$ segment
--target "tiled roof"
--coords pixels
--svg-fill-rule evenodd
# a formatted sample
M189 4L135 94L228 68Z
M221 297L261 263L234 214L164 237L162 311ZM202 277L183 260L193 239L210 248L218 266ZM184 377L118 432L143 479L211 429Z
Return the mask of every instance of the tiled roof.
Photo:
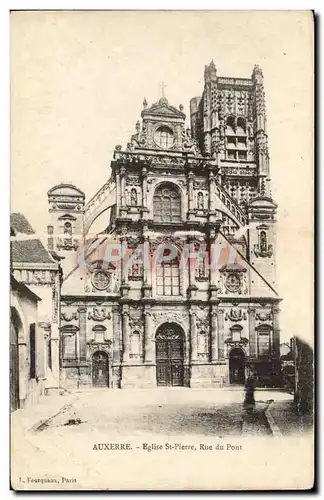
M19 234L32 235L36 233L23 214L19 213L15 213L10 215L10 222L11 234L13 237L11 243L11 261L17 263L28 263L43 264L54 263L54 260L39 239L30 237L24 237L27 239L19 239ZM14 239L16 235L17 239Z
M50 255L41 242L37 239L29 239L31 240L12 241L11 252L12 258L12 262L21 263L54 263L54 262Z
M19 213L15 213L10 215L10 226L14 231L16 233L31 234L35 234L35 232L23 214Z

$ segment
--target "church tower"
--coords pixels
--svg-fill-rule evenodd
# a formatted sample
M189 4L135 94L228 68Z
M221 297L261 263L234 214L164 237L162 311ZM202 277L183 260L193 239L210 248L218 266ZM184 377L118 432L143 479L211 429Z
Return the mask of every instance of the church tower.
M75 260L74 255L83 239L84 230L83 225L85 198L85 194L79 189L72 184L62 183L55 186L48 191L48 198L50 219L50 223L47 227L48 239L48 249L57 253L64 258L61 265L66 272L69 267L75 266Z
M220 185L230 196L234 203L244 211L249 219L243 236L235 242L236 237L231 237L237 248L244 252L252 263L267 279L272 286L276 287L275 266L276 238L276 205L271 196L266 120L265 99L262 70L256 64L250 78L231 78L218 76L213 60L205 69L204 77L205 83L202 96L191 99L190 103L192 132L204 154L212 155L217 165L217 179Z

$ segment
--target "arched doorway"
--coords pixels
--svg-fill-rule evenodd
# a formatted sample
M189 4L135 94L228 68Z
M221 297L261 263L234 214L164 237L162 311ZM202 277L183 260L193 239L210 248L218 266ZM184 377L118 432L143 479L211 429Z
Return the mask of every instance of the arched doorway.
M15 308L11 307L10 335L10 404L11 412L19 408L19 346L18 342L19 332L22 328L22 324L19 316Z
M241 348L234 348L230 351L229 358L229 375L231 384L245 384L245 354Z
M173 324L163 324L158 329L156 335L156 363L157 385L160 386L183 386L184 373L184 369L183 365L184 361L184 338L183 331L179 325Z
M106 352L100 351L95 351L92 357L92 383L94 387L109 387L109 381L108 360L108 356Z

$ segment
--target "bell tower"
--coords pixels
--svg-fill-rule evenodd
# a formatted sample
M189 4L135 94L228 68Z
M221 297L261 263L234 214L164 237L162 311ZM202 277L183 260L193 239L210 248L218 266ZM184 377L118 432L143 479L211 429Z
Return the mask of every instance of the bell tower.
M79 189L72 184L62 183L51 188L48 192L48 198L50 218L50 223L47 228L48 236L48 249L56 252L66 258L78 249L80 242L83 238L83 219L85 199L85 194Z

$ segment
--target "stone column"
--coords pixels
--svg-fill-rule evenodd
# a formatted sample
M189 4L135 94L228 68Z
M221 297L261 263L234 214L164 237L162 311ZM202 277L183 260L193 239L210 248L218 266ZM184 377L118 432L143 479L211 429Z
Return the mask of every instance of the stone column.
M126 191L125 187L126 183L126 171L125 167L121 167L120 172L120 187L121 193L120 195L121 199L121 203L120 212L121 217L125 216L127 214L126 197Z
M152 284L152 271L151 267L152 265L150 251L150 246L149 237L144 235L143 240L143 253L144 253L143 257L144 261L143 276L143 297L147 297L151 296Z
M78 310L79 316L79 347L78 352L79 350L79 355L78 359L82 360L80 361L86 360L87 343L86 332L86 310L87 310L85 306L79 306Z
M212 230L208 241L209 249L209 266L210 264L209 274L210 284L209 282L210 295L210 299L217 300L217 279L218 275L217 270L217 264L218 266L217 258L219 258L219 254L217 253L215 243L216 245L216 237L215 232L216 231Z
M279 319L279 315L280 311L279 307L274 307L273 310L273 351L275 355L275 356L279 357L280 355L280 338Z
M224 359L224 309L222 309L218 308L217 312L218 320L218 351L219 359Z
M147 308L144 312L144 359L145 363L152 363L154 358L153 353L152 332L152 320L151 313Z
M217 310L213 307L211 308L210 317L211 341L211 362L216 362L218 359L218 337Z
M116 183L116 200L117 216L119 216L119 213L118 213L121 203L120 183L120 174L118 170L116 168L116 175L115 173Z
M128 363L130 358L129 353L130 355L130 335L129 316L129 312L127 311L123 311L122 316L122 327L123 349L123 361L124 363Z
M121 206L124 207L126 206L126 200L125 185L125 181L126 171L125 167L121 167L120 172L120 178L121 196Z
M149 210L147 206L147 169L148 168L144 167L142 169L142 218L145 219L147 218L147 213L148 215Z
M188 298L193 298L197 289L196 282L195 271L196 273L196 260L195 258L188 258L188 262L189 279ZM194 245L194 239L192 238L188 238L189 249L189 256L187 257L190 257L191 254L195 254ZM186 267L185 270L186 272Z
M52 372L59 385L60 378L61 372L59 366L60 368L60 342L58 338L51 338L50 343L51 341L51 348L52 368Z
M213 214L214 214L215 210L215 195L216 197L215 190L215 181L214 174L210 169L209 174L209 212Z
M255 316L256 312L255 308L251 307L248 309L249 315L249 354L250 358L256 358L257 356L257 343L255 327Z
M188 175L188 219L191 220L193 219L194 211L194 190L193 188L194 176L193 172L189 172Z
M113 361L114 365L119 365L121 358L121 337L120 318L120 314L118 306L114 306L112 311L113 315Z
M122 296L124 297L128 295L129 286L128 283L128 272L129 272L128 268L127 247L128 249L127 240L127 236L121 236L120 240L121 242L121 251L122 255L121 264L121 288Z
M196 320L196 314L191 308L189 312L190 318L190 332L191 348L190 350L191 354L190 358L191 362L193 362L197 361L198 357L197 335Z

